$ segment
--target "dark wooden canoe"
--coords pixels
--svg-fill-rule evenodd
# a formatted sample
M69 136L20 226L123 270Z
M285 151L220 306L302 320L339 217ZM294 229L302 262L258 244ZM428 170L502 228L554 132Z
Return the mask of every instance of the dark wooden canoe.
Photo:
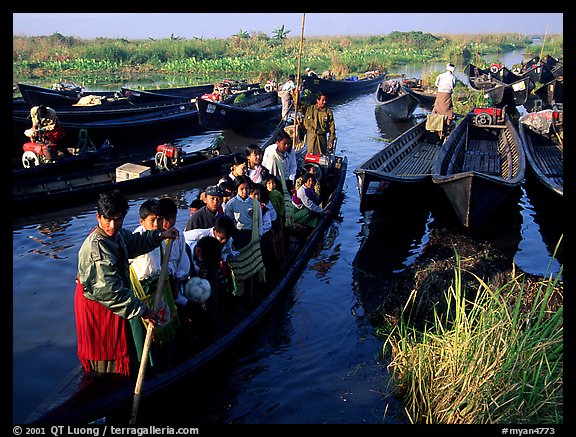
M524 77L523 76L515 73L502 65L495 65L483 69L472 64L469 64L464 70L468 78L469 85L472 89L479 90L483 90L489 87L493 79L505 84L511 84L520 80Z
M23 99L29 107L40 105L44 105L54 107L70 106L78 103L81 98L90 95L94 95L106 98L109 102L103 102L104 106L109 103L116 105L123 98L132 103L143 103L156 102L164 100L171 100L175 98L182 99L193 99L207 93L211 93L214 87L214 84L207 84L194 86L151 89L137 89L125 87L121 87L119 91L89 91L82 89L69 90L67 89L52 89L26 84L18 83L18 87Z
M60 122L72 122L76 123L91 122L98 120L109 120L116 117L133 116L166 109L178 108L181 104L191 103L193 99L182 96L173 96L150 93L144 94L141 93L137 94L130 94L129 96L117 95L110 97L106 97L100 104L92 105L78 105L74 104L60 105L50 105L56 112ZM20 120L29 116L31 106L23 99L13 99L13 119Z
M203 98L196 99L196 104L198 111L198 117L200 126L207 129L222 130L243 130L268 121L280 118L281 114L282 104L276 91L268 92L261 88L259 88L233 94L222 101L215 101Z
M29 107L43 105L54 107L55 106L68 106L77 103L81 97L91 94L95 94L103 97L112 99L115 97L121 97L120 93L114 91L88 92L79 87L72 89L52 89L28 84L18 83L17 86L23 99Z
M534 87L533 83L529 77L525 77L511 84L506 84L494 78L484 82L480 85L484 94L491 100L493 106L501 108L505 106L512 107L523 105L527 101L530 94Z
M534 91L535 96L542 100L542 109L552 109L554 105L563 104L563 75L555 78L551 81L535 90Z
M542 185L556 195L562 197L563 193L563 135L562 128L563 116L562 111L554 111L549 109L537 112L526 114L519 119L519 132L525 151L527 161L531 172Z
M451 204L460 222L467 227L473 227L481 224L499 208L514 192L519 190L525 175L526 162L521 140L510 119L506 116L503 124L474 125L475 115L471 111L455 128L441 148L433 168L432 181L441 188Z
M386 74L382 74L377 76L358 79L357 77L344 79L340 80L326 79L314 76L303 76L303 82L304 88L310 90L313 94L321 91L328 96L351 94L369 92L374 92L379 83L385 79Z
M163 168L158 168L155 158L136 163L126 163L133 167L131 172L120 172L121 176L131 174L133 178L127 179L123 177L117 180L117 169L121 164L112 164L93 170L65 174L54 177L46 177L15 181L12 185L12 200L15 207L15 214L27 214L41 206L44 210L54 209L66 205L89 202L95 199L102 192L117 188L126 193L143 191L150 188L154 188L211 174L224 174L236 154L220 154L213 146L205 150L185 154L177 164L169 169ZM149 172L143 172L146 168Z
M373 209L378 205L388 204L385 199L412 198L417 198L425 192L425 185L429 185L433 166L442 143L436 132L430 132L425 129L426 120L424 120L409 129L398 137L377 153L354 170L357 177L361 211Z
M110 156L113 146L106 140L103 144L98 147L86 147L85 150L80 150L75 154L68 156L61 156L55 162L41 163L38 165L31 165L26 168L23 165L24 159L16 159L13 166L12 179L14 181L41 177L61 175L69 171L78 172L93 167L98 163L106 163L105 159Z
M160 120L164 118L163 114L174 114L184 111L196 111L194 102L184 98L175 99L137 104L121 103L116 106L99 105L93 106L85 106L53 107L57 114L59 120L63 127L78 128L90 128L92 123L101 122L97 127L104 128L108 125L112 128L123 125L127 127L133 122L140 123L144 120ZM30 127L31 122L29 116L30 109L23 99L13 99L13 122ZM119 120L120 125L115 121Z
M435 87L427 87L423 85L421 79L406 79L401 82L406 91L414 95L419 101L421 106L428 108L432 108L435 102L437 91Z
M521 71L522 77L528 76L535 84L538 83L544 84L550 82L555 77L552 71L558 62L558 60L548 55L546 55L541 59L537 56L530 59L522 63Z
M386 82L382 82L378 87L375 94L375 98L380 110L386 112L389 116L395 120L405 120L411 117L418 106L419 106L420 102L416 97L402 86L400 86L396 92L392 93L386 92L382 85Z
M295 284L312 256L317 246L323 239L327 228L338 211L343 198L343 187L346 175L347 159L343 156L339 164L323 169L322 188L324 209L325 213L320 216L317 226L308 233L290 232L290 250L282 265L281 273L271 278L266 291L252 294L253 303L227 313L210 339L200 338L186 348L181 348L182 355L169 370L148 374L143 383L140 404L140 411L152 395L161 394L163 389L173 387L185 379L190 380L239 342L246 334L255 329L263 318ZM135 381L127 378L108 376L93 377L79 368L58 385L52 394L47 397L29 417L26 422L45 425L52 424L87 424L100 419L114 417L118 423L127 423L130 418L130 408L134 395ZM140 417L138 421L149 422L150 418Z
M120 88L123 96L131 96L140 103L152 101L157 101L159 96L164 96L168 98L179 98L194 99L199 97L204 94L213 92L214 84L204 84L195 86L152 89L137 89L125 87Z

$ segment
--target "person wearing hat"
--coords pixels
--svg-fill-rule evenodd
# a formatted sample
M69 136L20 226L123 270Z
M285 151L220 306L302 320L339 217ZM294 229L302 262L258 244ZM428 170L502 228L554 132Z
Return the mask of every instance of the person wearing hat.
M438 76L435 82L435 85L438 90L432 112L434 114L448 115L447 123L450 123L454 117L452 95L456 82L456 78L454 74L455 68L454 64L448 63L446 66L446 71Z
M205 192L206 204L197 211L192 214L189 219L185 228L185 232L192 229L205 229L213 227L219 217L223 215L222 205L224 194L225 194L221 187L215 185L211 185L206 188Z

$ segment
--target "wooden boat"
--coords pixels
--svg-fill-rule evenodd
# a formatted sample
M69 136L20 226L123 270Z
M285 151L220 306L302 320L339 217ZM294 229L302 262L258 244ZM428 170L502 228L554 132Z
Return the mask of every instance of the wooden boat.
M441 148L433 168L432 181L441 188L451 204L462 225L471 227L479 225L495 212L512 193L519 190L525 174L525 155L520 138L510 119L501 108L475 108L457 125Z
M420 103L418 99L397 81L383 81L378 87L375 94L375 98L379 108L395 120L405 120L411 117ZM390 85L390 82L395 82L398 86Z
M281 264L281 273L270 278L265 290L255 290L251 295L252 303L241 305L233 311L227 311L210 338L201 337L188 343L186 348L178 348L182 353L169 369L165 371L158 370L152 374L148 372L142 386L140 405L140 412L144 408L152 395L162 395L162 390L186 380L191 380L241 340L246 334L255 329L263 318L295 284L312 256L317 246L323 239L326 230L339 209L343 196L342 191L346 175L347 161L344 156L339 161L341 165L323 169L322 186L324 213L320 217L316 227L305 233L295 231L289 233L290 244L287 256ZM42 424L87 424L105 418L106 423L127 423L130 417L130 407L134 396L135 380L112 375L94 377L86 373L79 367L60 384L52 394L48 396L28 418L27 423ZM150 421L147 417L139 412L137 423Z
M180 98L173 97L156 101L150 101L142 103L132 103L125 97L121 97L102 105L78 106L51 106L56 112L59 120L62 124L67 123L90 123L102 120L110 121L117 118L124 117L136 117L144 114L153 113L157 114L161 111L179 110L182 106L189 107L188 103L194 103L189 99L184 97ZM23 99L17 98L13 100L12 110L13 120L17 123L21 123L28 118L27 124L30 124L29 118L30 107Z
M552 109L556 105L563 104L563 75L555 78L551 81L534 90L533 94L541 100L542 104L542 109Z
M18 83L17 87L23 99L29 107L41 105L52 106L66 106L78 103L81 97L91 94L96 94L104 98L111 99L115 97L121 97L121 94L116 91L86 92L81 86L67 87L60 87L46 88L28 84Z
M521 74L517 74L507 68L501 64L493 64L487 68L482 69L473 64L469 64L464 70L468 78L468 83L471 88L477 90L483 90L492 86L493 79L505 84L512 84L524 78Z
M563 112L550 109L526 114L519 119L519 132L524 148L528 165L532 173L541 184L556 195L563 197L563 134L562 130L563 118Z
M181 124L194 125L198 123L198 111L195 102L182 102L175 105L161 105L153 111L147 111L131 113L124 111L117 116L111 115L107 118L98 118L92 119L84 116L82 120L76 121L71 121L65 117L64 119L59 117L60 123L65 131L87 129L92 134L98 133L102 134L106 134L110 132L121 132L124 134L133 133L134 131L152 127L155 128L177 123ZM30 119L21 111L13 114L13 122L23 129L30 127Z
M206 93L211 93L214 87L213 83L201 85L184 87L161 88L157 89L137 89L125 87L120 88L122 95L127 97L131 97L141 103L149 101L157 101L159 96L163 96L169 98L178 98L195 99Z
M181 181L187 181L193 178L216 172L225 173L236 154L232 153L224 154L219 154L221 143L215 142L207 149L186 154L168 149L163 155L159 149L163 147L158 145L155 157L141 162L110 165L87 171L64 174L50 177L45 177L15 181L12 185L12 200L17 214L25 214L42 206L43 210L61 207L76 202L86 202L95 199L101 192L117 188L125 192L138 192L143 190Z
M481 83L477 82L478 86L482 87L483 92L491 101L493 106L500 108L507 106L511 108L516 106L523 105L527 101L530 94L534 87L533 83L529 77L525 77L511 84L506 84L494 78L492 78Z
M529 76L533 82L542 84L550 82L555 77L551 70L558 64L558 60L549 55L545 55L542 59L536 56L522 63L521 69L521 73L523 77Z
M401 82L404 89L416 97L419 101L421 106L428 108L432 108L435 102L437 91L434 87L427 87L423 85L421 79L405 79Z
M372 209L376 206L384 204L384 199L414 198L422 196L426 187L430 182L433 166L442 143L437 133L426 131L426 120L423 120L406 131L354 170L357 177L361 211Z
M309 90L313 93L322 92L328 96L360 93L369 92L374 92L379 83L385 79L386 74L371 74L364 78L360 79L355 76L340 80L328 79L315 76L303 76L303 82L304 88Z
M199 125L207 129L224 130L242 130L272 120L280 118L281 114L282 104L276 91L268 92L261 88L260 88L232 94L222 101L213 100L209 97L196 99L196 104L198 111Z
M48 161L43 157L41 149L38 154L30 150L24 152L21 159L15 159L13 167L12 176L13 181L49 176L55 176L72 171L76 172L91 168L98 163L103 163L111 154L113 147L108 140L107 140L97 148L88 138L85 145L78 145L70 156L60 156L56 159L52 161ZM41 144L36 142L35 146L41 148Z
M137 104L177 99L194 99L206 93L212 92L214 85L208 84L193 86L156 89L144 89L140 90L132 88L121 87L119 91L87 91L80 87L73 89L52 89L19 83L17 86L24 100L28 106L47 105L45 106L57 107L77 105L82 97L93 96L97 96L102 98L102 105L118 105L127 101L133 104Z

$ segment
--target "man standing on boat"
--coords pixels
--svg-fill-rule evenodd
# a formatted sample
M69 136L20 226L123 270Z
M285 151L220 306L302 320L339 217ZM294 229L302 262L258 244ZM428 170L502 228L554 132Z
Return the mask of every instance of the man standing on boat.
M293 106L293 94L296 88L295 80L295 76L291 73L287 82L283 84L280 91L280 95L282 103L282 119L287 119Z
M157 230L134 234L126 229L122 229L123 222L129 208L128 200L116 189L114 192L101 194L98 201L96 217L98 224L83 242L78 254L78 271L74 302L78 343L78 356L86 372L103 373L117 373L128 376L136 369L134 346L128 323L129 319L142 318L155 325L159 314L134 295L130 285L129 258L134 258L159 246L165 238L178 238L178 231L174 228L164 231Z
M322 155L334 152L335 128L334 116L332 110L326 106L327 96L322 92L317 92L316 104L300 105L303 117L303 125L306 130L307 144L307 154Z
M438 90L432 112L434 114L448 115L447 123L450 124L454 117L452 96L454 88L456 84L456 78L454 74L455 68L454 64L448 63L446 66L446 71L438 76L435 82L435 85Z

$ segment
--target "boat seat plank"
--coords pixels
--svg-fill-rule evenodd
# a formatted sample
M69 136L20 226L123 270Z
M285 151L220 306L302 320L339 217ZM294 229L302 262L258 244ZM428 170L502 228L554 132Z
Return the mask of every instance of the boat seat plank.
M551 145L547 146L539 146L534 148L535 159L538 163L544 174L550 177L563 177L563 151L557 145Z
M437 146L425 142L421 142L414 148L412 153L408 156L407 156L393 169L392 174L409 176L413 175L430 174L437 154Z
M463 171L472 171L484 173L491 175L501 175L501 164L496 142L488 140L473 139L469 141L464 158L463 167Z

